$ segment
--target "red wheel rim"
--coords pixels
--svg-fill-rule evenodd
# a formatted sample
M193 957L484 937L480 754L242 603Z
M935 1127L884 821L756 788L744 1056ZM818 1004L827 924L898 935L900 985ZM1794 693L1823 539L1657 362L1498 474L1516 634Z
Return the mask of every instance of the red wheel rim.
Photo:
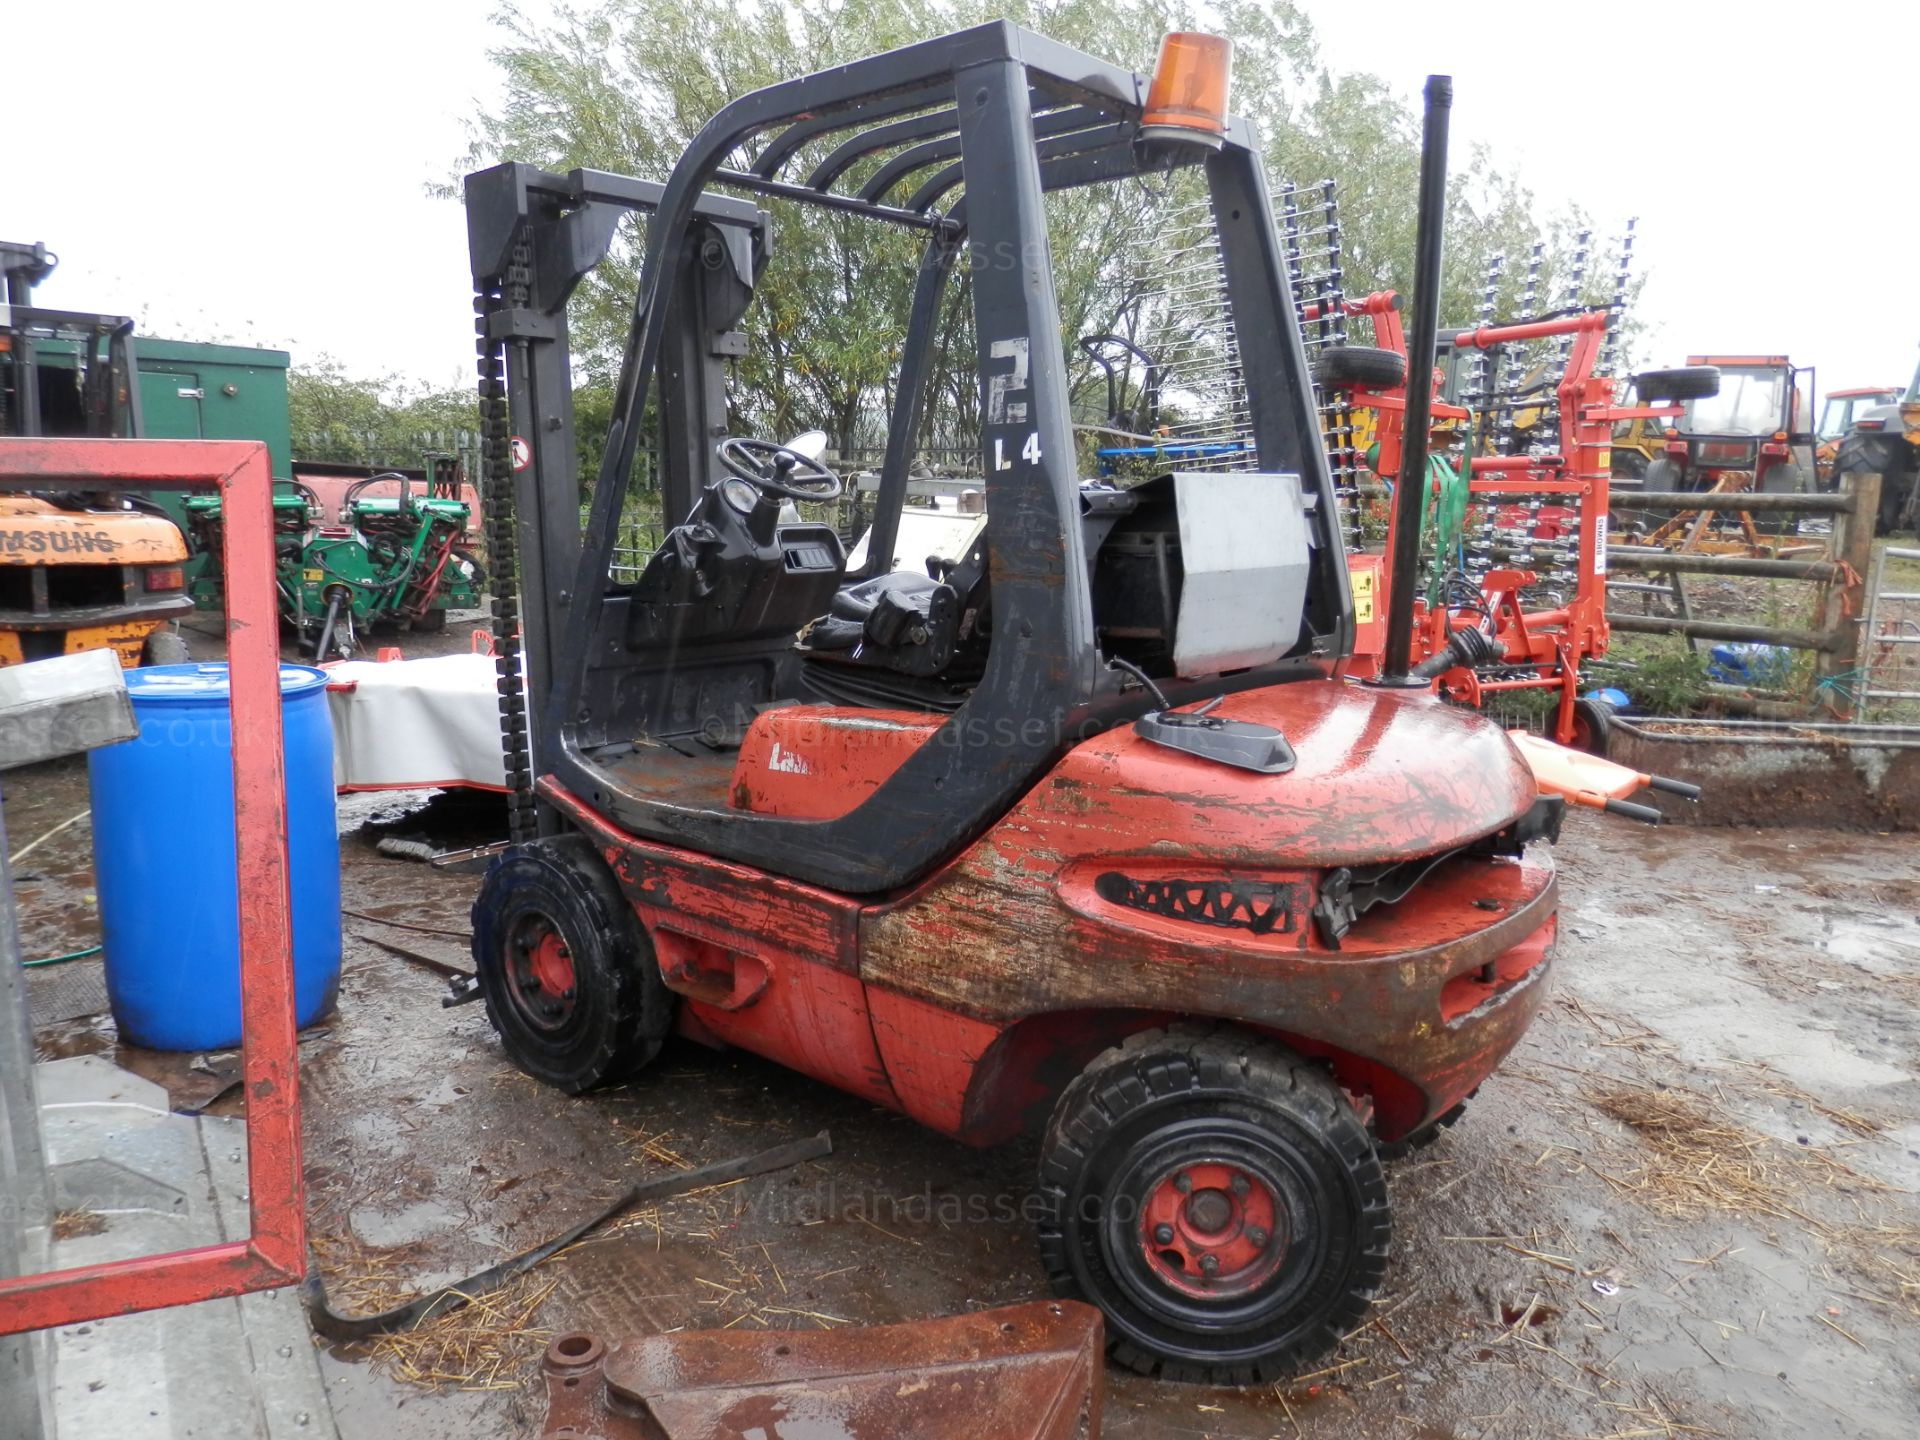
M510 934L507 967L515 1006L535 1025L549 1030L564 1025L572 1013L576 995L576 979L571 953L564 939L545 915L523 915Z
M1162 1282L1190 1297L1222 1300L1259 1290L1279 1268L1287 1247L1284 1209L1261 1176L1233 1164L1208 1162L1180 1166L1162 1176L1149 1190L1137 1234L1147 1265Z

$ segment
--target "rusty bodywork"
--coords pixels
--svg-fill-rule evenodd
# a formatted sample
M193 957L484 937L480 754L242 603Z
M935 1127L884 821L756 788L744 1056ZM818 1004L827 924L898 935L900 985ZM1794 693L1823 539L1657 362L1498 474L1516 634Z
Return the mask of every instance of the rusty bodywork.
M1306 682L1231 697L1220 714L1280 724L1302 758L1281 791L1262 778L1161 749L1122 729L1079 745L989 833L902 898L875 903L630 838L549 779L541 792L597 843L646 926L686 1035L749 1048L974 1144L997 1143L1038 1124L1058 1087L1104 1047L1179 1014L1252 1024L1332 1063L1374 1106L1382 1138L1396 1140L1457 1105L1516 1042L1544 998L1557 897L1551 865L1507 856L1458 854L1421 882L1419 907L1378 907L1330 948L1311 917L1327 875L1392 854L1443 857L1520 820L1536 800L1533 778L1500 731L1437 699ZM937 735L937 725L896 716L867 747L845 746L845 711L770 710L739 751L735 794L765 798L770 782L811 780L821 808L847 805L903 759L902 734ZM1435 748L1459 761L1436 774L1419 764ZM1149 838L1180 834L1177 850Z
M810 1440L1098 1440L1103 1396L1101 1319L1093 1308L1069 1302L1040 1302L909 1324L828 1331L701 1331L608 1341L580 1331L561 1335L549 1345L543 1363L549 1405L541 1440L757 1440L776 1435L806 1436Z

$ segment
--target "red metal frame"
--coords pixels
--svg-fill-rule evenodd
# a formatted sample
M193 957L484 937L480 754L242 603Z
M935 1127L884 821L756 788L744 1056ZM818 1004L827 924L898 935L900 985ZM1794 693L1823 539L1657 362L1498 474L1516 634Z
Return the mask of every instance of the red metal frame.
M299 1283L306 1264L282 753L278 634L272 547L271 476L267 449L258 442L226 441L0 439L0 489L98 488L104 475L118 488L154 490L218 489L228 523L223 527L222 548L225 567L241 970L243 1081L248 1147L250 1234L245 1240L0 1280L0 1334L10 1334Z
M1579 518L1575 593L1564 607L1550 611L1523 611L1517 595L1538 578L1532 570L1494 569L1482 578L1481 602L1507 665L1534 667L1535 675L1488 682L1463 666L1441 675L1437 688L1452 698L1477 707L1488 693L1522 689L1558 689L1560 698L1553 733L1564 744L1574 739L1579 662L1606 651L1610 632L1605 618L1606 542L1613 428L1621 420L1678 415L1679 405L1622 407L1612 403L1612 379L1595 374L1607 331L1607 312L1593 311L1553 319L1464 331L1455 336L1454 347L1480 349L1559 336L1573 337L1557 393L1560 431L1559 453L1536 456L1473 456L1469 462L1469 496L1565 495ZM1427 608L1423 600L1415 600L1417 659L1440 652L1454 630L1482 623L1476 614ZM1384 474L1389 448L1397 459L1402 418L1398 392L1358 390L1350 403L1380 410L1378 433ZM1348 312L1373 315L1377 343L1404 353L1405 344L1390 297L1372 296ZM1359 657L1358 674L1379 657ZM1381 592L1374 602L1384 610L1392 598ZM1388 578L1383 569L1378 582L1383 592Z

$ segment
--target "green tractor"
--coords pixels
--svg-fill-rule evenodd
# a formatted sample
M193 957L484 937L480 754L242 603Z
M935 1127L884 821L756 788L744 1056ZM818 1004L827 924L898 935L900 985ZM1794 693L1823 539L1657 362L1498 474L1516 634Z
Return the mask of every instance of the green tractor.
M443 630L449 609L479 607L486 582L479 562L465 545L470 509L464 501L415 492L407 477L388 472L356 483L346 491L336 524L324 523L314 492L297 482L276 489L273 506L280 613L316 662L353 654L361 627L405 623L418 632ZM198 549L219 554L221 511L218 496L197 496L186 501L190 530ZM195 586L195 600L205 608L217 608L223 601L220 577L210 570ZM398 482L398 495L367 495L369 488Z

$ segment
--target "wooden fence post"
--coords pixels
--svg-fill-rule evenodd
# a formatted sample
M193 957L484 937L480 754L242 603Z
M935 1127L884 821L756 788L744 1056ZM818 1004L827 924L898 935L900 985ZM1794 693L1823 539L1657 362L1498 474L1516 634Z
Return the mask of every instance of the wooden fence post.
M1849 568L1828 588L1821 621L1822 627L1836 637L1833 647L1819 656L1815 673L1823 680L1847 676L1846 682L1827 691L1840 718L1851 718L1858 702L1851 698L1860 661L1862 620L1865 611L1867 578L1872 566L1872 546L1879 509L1882 479L1880 474L1849 472L1846 476L1851 504L1848 510L1835 516L1830 557Z

